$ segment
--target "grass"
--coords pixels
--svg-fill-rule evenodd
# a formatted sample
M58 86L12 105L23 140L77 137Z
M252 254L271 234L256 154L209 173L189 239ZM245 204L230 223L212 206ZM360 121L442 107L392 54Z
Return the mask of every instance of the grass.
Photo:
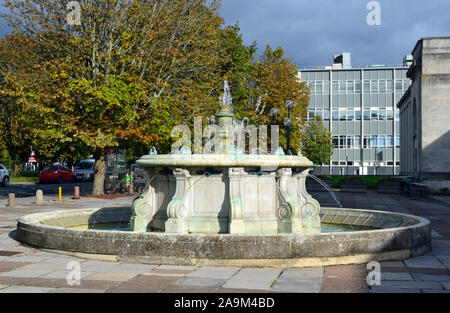
M14 183L21 182L37 182L39 181L38 177L11 177L10 180L10 182Z

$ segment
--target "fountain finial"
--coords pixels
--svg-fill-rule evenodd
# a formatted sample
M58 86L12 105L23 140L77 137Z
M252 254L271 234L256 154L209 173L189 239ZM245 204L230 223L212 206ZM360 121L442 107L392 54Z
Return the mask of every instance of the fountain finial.
M228 82L226 79L224 82L224 95L223 93L222 97L219 97L220 107L232 107L232 98Z

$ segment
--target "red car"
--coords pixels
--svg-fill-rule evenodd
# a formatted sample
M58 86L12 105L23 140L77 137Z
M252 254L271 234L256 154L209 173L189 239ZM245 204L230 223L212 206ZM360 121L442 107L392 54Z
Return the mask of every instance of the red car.
M39 181L40 183L44 183L52 181L53 182L63 183L64 182L75 182L76 180L76 176L74 172L70 169L64 166L57 164L59 165L50 165L46 166L42 171L41 169L39 176L38 175Z

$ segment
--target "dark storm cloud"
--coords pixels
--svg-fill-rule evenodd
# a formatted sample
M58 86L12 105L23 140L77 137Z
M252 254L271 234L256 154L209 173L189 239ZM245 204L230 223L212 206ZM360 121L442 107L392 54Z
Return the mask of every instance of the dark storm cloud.
M327 65L332 62L331 55L342 52L351 52L353 65L382 64L400 65L404 55L411 52L417 40L422 37L450 35L450 0L379 0L381 7L381 26L369 26L366 22L366 17L369 12L366 7L369 0L223 0L223 5L220 13L224 17L227 24L234 24L238 20L246 45L256 40L261 50L268 44L274 47L282 46L286 50L286 55L294 60L300 67L320 65ZM0 20L0 38L10 31L4 21Z
M351 52L353 65L384 64L400 65L405 54L410 53L418 39L422 37L450 35L450 0L384 0L378 1L381 6L381 26L369 26L366 21L369 11L366 7L370 0L308 0L223 0L223 5L221 13L227 24L233 24L238 20L246 45L256 40L261 50L268 44L274 47L281 46L285 49L287 56L291 58L301 67L306 66L327 65L332 62L332 55L341 52Z

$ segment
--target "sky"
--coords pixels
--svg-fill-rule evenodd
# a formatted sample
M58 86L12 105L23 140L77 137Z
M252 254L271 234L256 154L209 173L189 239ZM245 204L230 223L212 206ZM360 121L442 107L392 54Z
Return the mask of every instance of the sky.
M380 7L380 25L368 25L366 16L375 10L368 10L367 6L370 0L224 0L220 12L227 25L239 23L245 44L250 45L253 41L257 41L260 52L269 44L275 48L280 46L284 48L286 56L290 58L301 68L328 65L332 64L332 55L351 51L353 67L377 64L401 65L404 55L410 53L420 38L434 36L450 36L450 0L378 0ZM0 38L10 31L4 21L0 19Z

